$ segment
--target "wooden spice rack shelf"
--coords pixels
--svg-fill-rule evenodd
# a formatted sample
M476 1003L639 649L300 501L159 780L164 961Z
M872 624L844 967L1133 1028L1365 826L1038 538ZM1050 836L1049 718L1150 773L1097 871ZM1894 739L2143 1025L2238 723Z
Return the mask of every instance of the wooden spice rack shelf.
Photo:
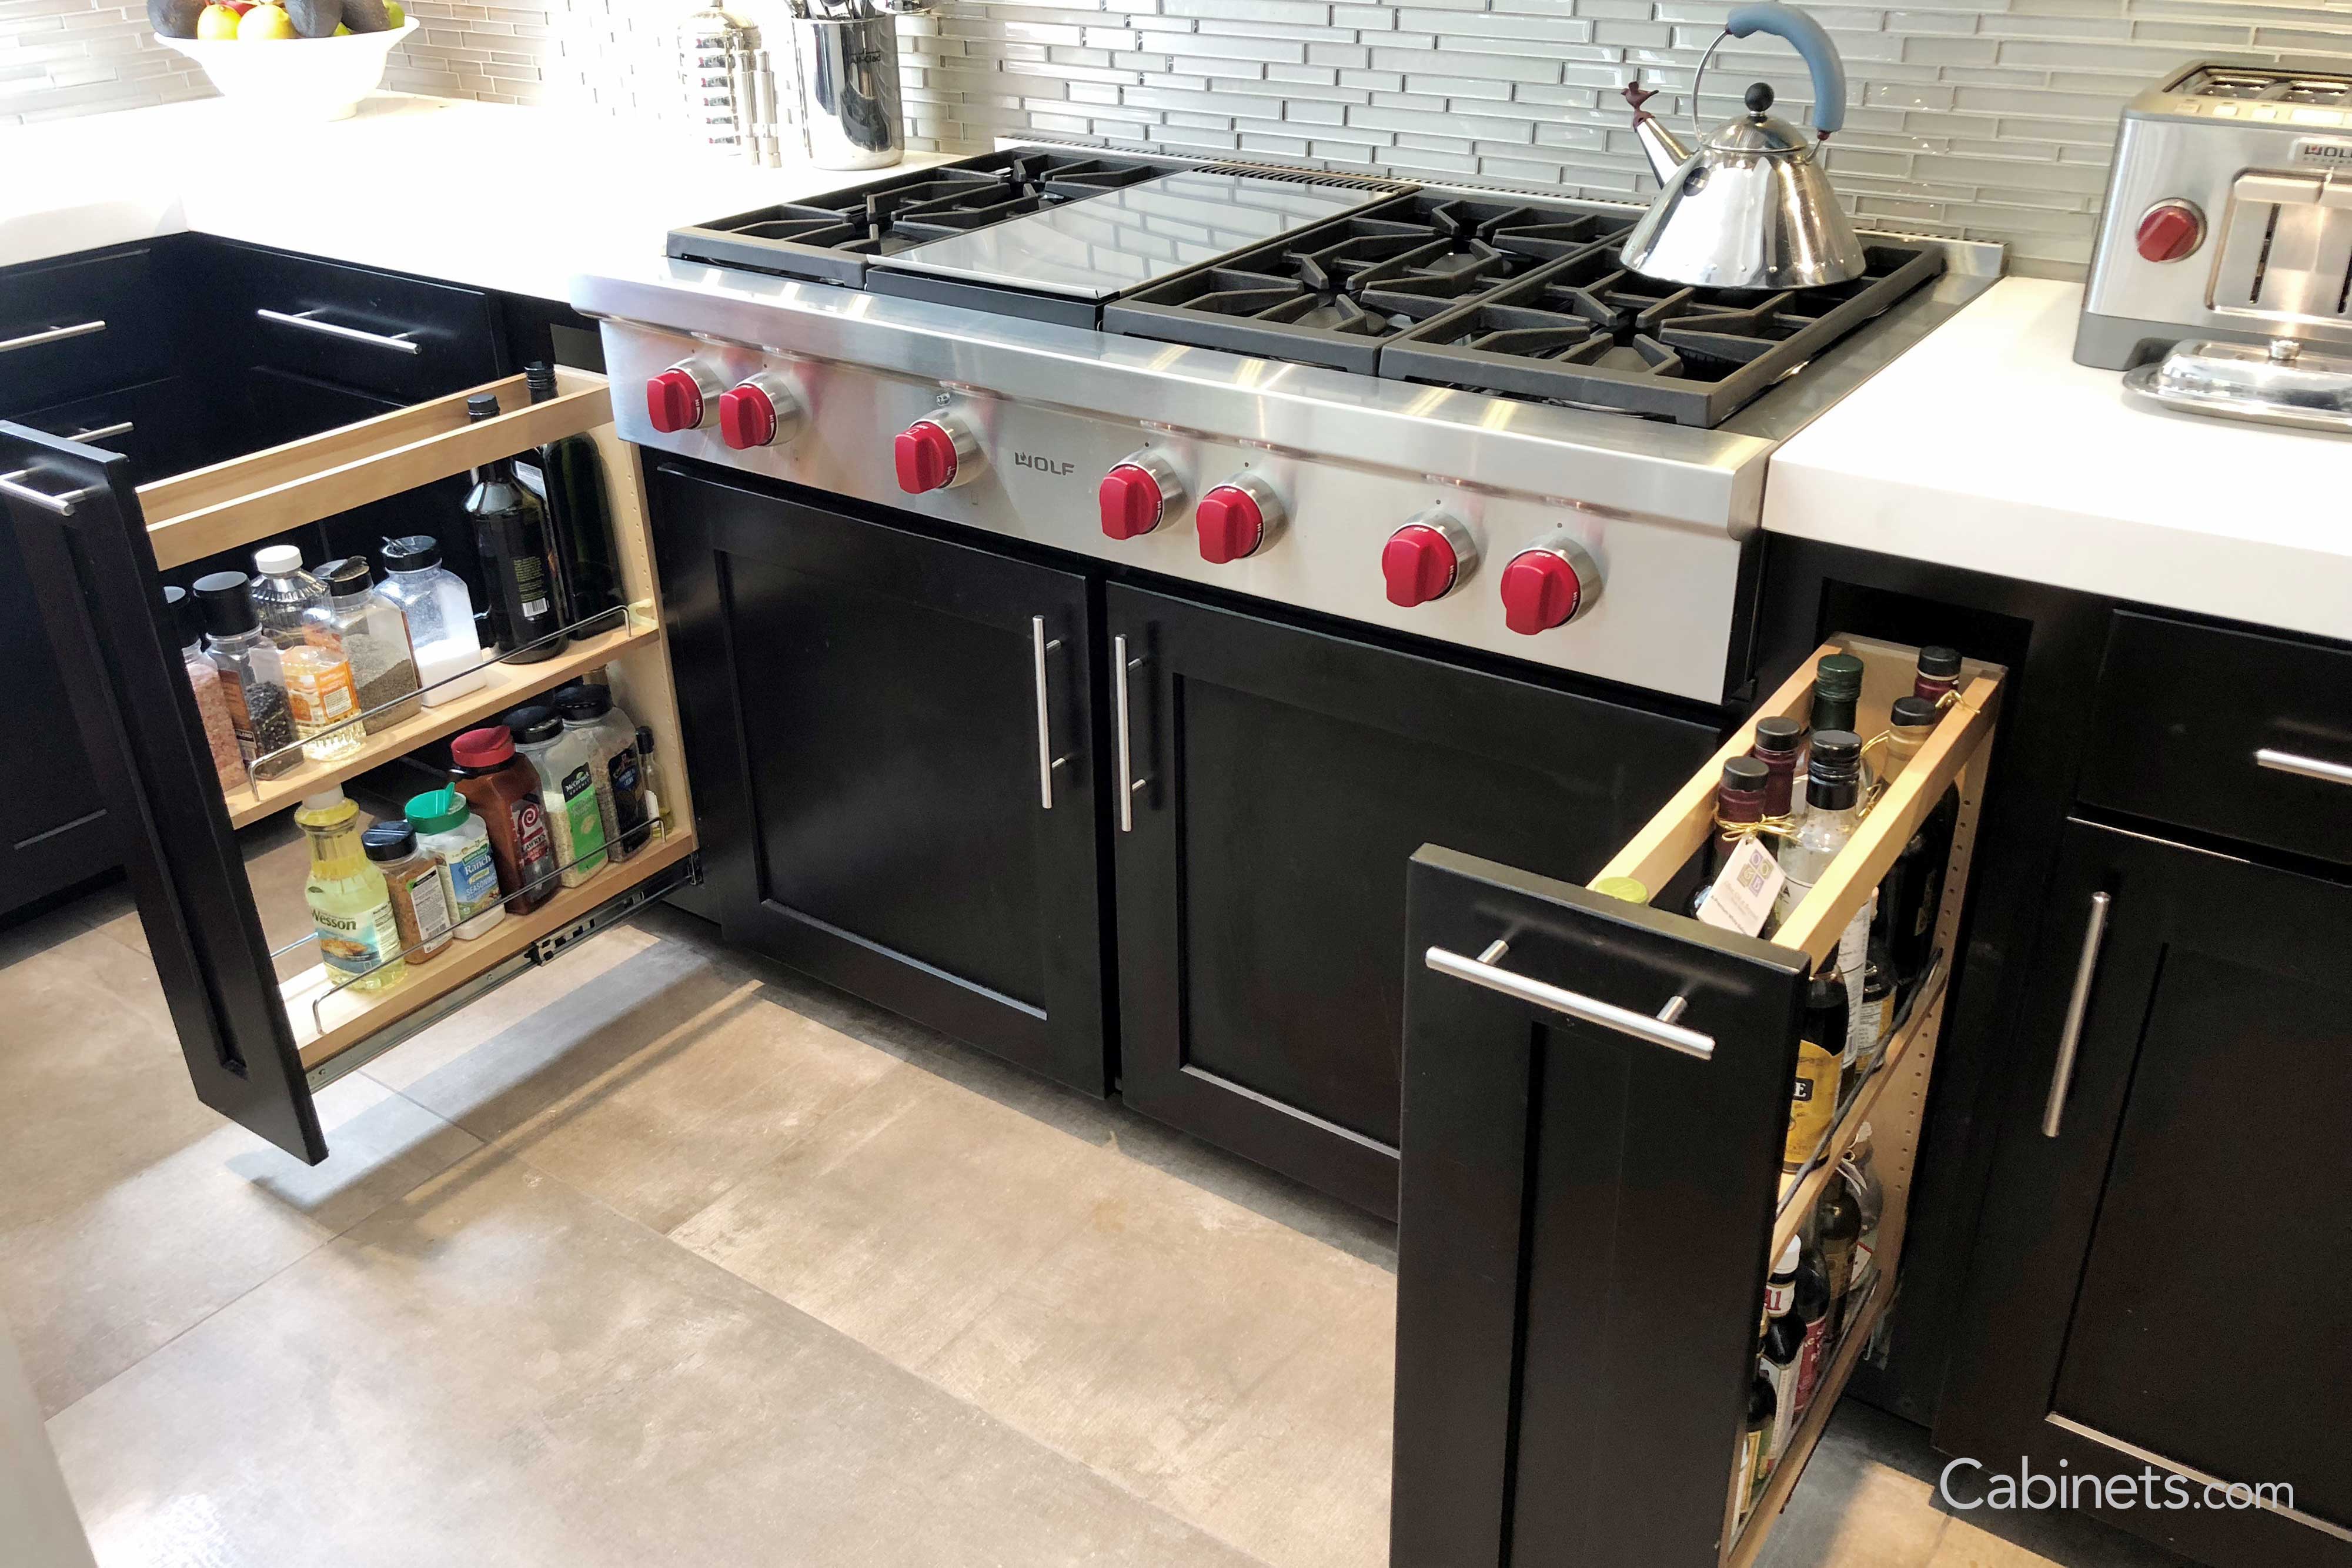
M568 644L556 658L528 664L496 663L485 668L482 687L439 706L422 707L417 716L366 736L362 747L351 756L330 762L305 761L288 774L226 791L232 825L238 829L299 804L301 800L440 738L490 722L530 697L582 677L661 637L661 631L650 619L634 615L625 626Z
M691 854L697 847L692 829L673 824L663 838L621 863L608 864L580 886L563 889L527 915L508 915L488 934L474 940L456 941L426 963L411 966L401 983L383 992L363 992L351 987L330 995L334 982L321 965L283 982L281 994L306 1073L526 951L533 945Z

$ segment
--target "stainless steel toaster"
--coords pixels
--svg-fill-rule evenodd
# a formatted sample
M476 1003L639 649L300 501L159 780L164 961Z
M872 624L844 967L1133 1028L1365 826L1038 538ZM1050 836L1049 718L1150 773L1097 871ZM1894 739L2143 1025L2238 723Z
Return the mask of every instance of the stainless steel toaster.
M2124 110L2074 356L2082 364L2122 370L2160 360L2185 340L2256 346L2284 353L2352 350L2352 73L2216 59L2191 63L2134 99Z

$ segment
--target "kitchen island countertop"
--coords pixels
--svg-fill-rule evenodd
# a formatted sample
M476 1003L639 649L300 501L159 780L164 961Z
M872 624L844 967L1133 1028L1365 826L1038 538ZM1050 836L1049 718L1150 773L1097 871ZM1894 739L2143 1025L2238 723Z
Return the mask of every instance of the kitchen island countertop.
M1773 455L1763 503L1768 531L2272 627L2352 641L2352 438L2153 410L2125 398L2118 372L2079 366L2071 358L2081 287L2040 279L2007 278L1811 424Z
M566 111L379 92L342 122L261 124L240 104L215 98L0 130L0 267L186 230L551 301L566 300L572 275L627 268L661 256L667 230L937 163L942 155L911 152L894 169L846 173L795 162L768 170L686 143L679 128Z

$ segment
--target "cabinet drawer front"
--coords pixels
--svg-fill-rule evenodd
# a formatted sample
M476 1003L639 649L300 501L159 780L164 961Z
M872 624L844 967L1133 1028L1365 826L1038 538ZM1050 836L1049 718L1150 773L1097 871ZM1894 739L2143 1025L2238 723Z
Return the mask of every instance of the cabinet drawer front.
M497 372L496 332L489 298L479 291L399 277L331 262L230 246L215 260L223 274L221 296L232 302L224 324L232 350L246 362L310 376L404 403L490 380Z
M129 384L163 374L173 363L173 330L165 283L152 251L142 248L18 268L0 277L0 405L2 418L111 386Z
M2086 802L2286 852L2352 864L2352 652L2254 633L2203 627L2132 612L2115 614L2101 682L2092 745L2077 792Z
M19 423L128 457L133 484L146 484L200 465L204 458L205 411L197 405L204 394L184 377L167 377L36 409L16 417Z

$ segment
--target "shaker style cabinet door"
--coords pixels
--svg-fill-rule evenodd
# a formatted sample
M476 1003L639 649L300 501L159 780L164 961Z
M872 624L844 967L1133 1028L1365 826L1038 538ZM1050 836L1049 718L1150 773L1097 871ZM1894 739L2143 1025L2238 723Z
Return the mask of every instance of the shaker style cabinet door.
M157 563L125 458L0 422L0 499L46 623L60 675L138 903L146 936L199 1099L276 1145L315 1163L327 1152L199 714L176 642L162 625Z
M1937 1434L1938 1448L1995 1465L2027 1454L2039 1470L2178 1478L2196 1507L2108 1511L2111 1521L2217 1568L2342 1568L2352 1563L2352 1343L2344 1308L2352 1277L2352 887L2080 821L2070 826L1979 1242L1964 1343ZM2204 1486L2233 1483L2288 1485L2292 1508L2204 1502Z
M1108 1091L1087 586L1082 577L808 504L754 482L665 462L650 477L661 526L665 597L684 661L699 677L680 694L712 852L705 872L728 939L1090 1094Z
M1114 799L1122 1098L1138 1109L1384 1217L1395 1214L1406 859L1423 842L1439 842L1558 877L1589 877L1715 746L1714 727L1115 583L1107 591L1114 737Z

